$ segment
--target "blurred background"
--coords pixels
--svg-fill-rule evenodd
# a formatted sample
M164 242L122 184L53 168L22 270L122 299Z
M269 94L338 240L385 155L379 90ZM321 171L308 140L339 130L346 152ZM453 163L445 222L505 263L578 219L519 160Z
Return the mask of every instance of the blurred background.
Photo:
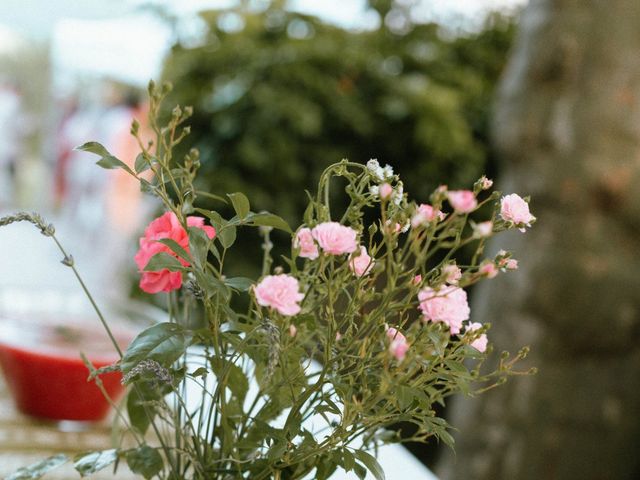
M149 79L172 81L174 89L167 104L193 105L192 133L182 148L199 147L202 157L201 187L215 193L246 191L255 210L268 209L299 225L305 203L305 189L312 190L322 169L343 158L361 162L376 158L395 167L412 198L423 202L440 183L463 189L484 173L497 181L498 190L532 196L532 211L540 219L531 233L510 235L490 247L512 249L522 268L507 281L499 277L472 291L474 321L491 322L496 351L531 345L530 364L540 368L537 377L518 378L483 397L452 402L445 414L459 431L455 455L437 445L409 448L443 479L640 479L640 256L640 98L640 4L637 0L585 1L549 0L180 0L83 0L3 0L0 4L0 213L34 208L54 222L92 288L114 295L129 295L137 235L157 206L122 175L95 167L92 156L71 150L86 141L97 140L126 162L133 162L137 148L128 135L132 118L145 119L145 89ZM0 293L29 289L75 288L75 281L43 239L28 227L14 226L0 230ZM246 238L232 264L237 274L250 275L260 253L254 239Z

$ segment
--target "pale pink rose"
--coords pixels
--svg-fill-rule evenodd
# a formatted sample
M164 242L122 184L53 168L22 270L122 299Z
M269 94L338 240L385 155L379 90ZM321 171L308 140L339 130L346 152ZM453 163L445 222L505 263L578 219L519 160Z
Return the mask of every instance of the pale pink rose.
M412 280L412 284L417 286L421 284L422 280L422 277L419 273L417 276L416 274Z
M462 272L460 268L456 265L452 264L447 264L442 269L442 273L444 277L444 281L449 284L456 285L462 276Z
M311 230L312 235L324 252L330 255L339 255L354 252L358 246L356 238L358 233L353 229L342 225L337 222L325 222L318 225Z
M416 209L416 211L412 217L411 222L411 226L414 228L423 225L423 226L435 220L441 221L445 218L445 214L439 210L438 210L427 204L420 204Z
M289 334L293 339L297 334L297 328L294 324L290 324L289 329Z
M474 210L477 206L477 201L473 192L469 190L458 190L454 191L448 191L447 196L449 202L456 212L461 213L468 213Z
M375 264L375 260L369 256L365 247L360 245L360 253L358 256L354 256L354 254L351 254L349 262L349 267L354 274L358 277L361 277L370 273L371 270Z
M438 290L435 290L429 287L425 287L419 292L418 296L420 303L419 307L422 312L424 321L442 322L448 325L452 334L458 334L462 326L462 322L468 319L470 314L470 309L468 304L466 292L461 288L453 286L446 286Z
M318 258L319 254L318 248L314 241L312 234L310 229L305 227L299 230L296 235L294 239L293 246L300 249L299 256L305 258L311 259L312 260Z
M144 235L139 241L140 247L134 258L141 273L140 288L147 293L167 292L180 288L182 283L182 272L171 272L166 269L154 272L147 272L143 271L152 257L158 253L163 252L175 257L185 266L189 265L187 261L179 257L167 246L157 241L163 239L172 239L189 254L189 241L187 232L182 226L173 212L167 212L150 223L145 230ZM204 219L200 217L187 217L187 226L202 228L210 239L214 238L216 233L214 227L204 225Z
M482 353L486 351L488 340L486 334L481 334L479 337L472 341L470 345L477 350ZM482 328L482 324L475 322L468 324L465 332L472 332Z
M517 225L530 227L532 221L535 221L535 217L530 212L528 203L517 194L511 194L502 198L501 203L501 209L500 214L503 219L508 222L512 222ZM521 227L519 231L524 232L525 228Z
M493 229L493 221L486 221L474 225L474 230L475 236L478 237L483 238L491 236Z
M508 270L514 270L518 269L518 260L514 259L508 259L504 267Z
M410 345L404 341L397 340L393 340L390 344L389 348L389 352L399 361L404 360L406 354L410 347Z
M341 333L340 332L336 332L335 340L338 341L339 341L343 338Z
M301 308L298 303L304 298L304 294L299 292L299 285L297 279L289 275L283 274L265 276L254 288L254 293L258 304L262 306L269 307L274 309L283 315L288 316L295 315L300 312Z
M406 342L406 337L397 329L393 327L389 327L386 331L387 338L391 341L396 340L400 340L404 342Z
M393 192L393 188L390 184L385 182L379 186L379 194L380 198L384 200L388 200L391 196Z
M390 342L389 351L398 361L402 361L405 358L406 354L410 347L406 340L406 337L400 332L395 328L391 327L387 329L386 334Z
M485 275L490 279L495 278L498 274L498 270L496 266L492 263L486 263L482 265L481 265L479 269L479 273L483 275Z

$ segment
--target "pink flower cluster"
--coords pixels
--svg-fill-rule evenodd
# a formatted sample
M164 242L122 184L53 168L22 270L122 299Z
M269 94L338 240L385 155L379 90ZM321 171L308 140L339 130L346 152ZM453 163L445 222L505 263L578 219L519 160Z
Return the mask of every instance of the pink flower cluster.
M320 247L326 254L333 255L341 255L347 253L352 253L358 248L357 233L354 229L344 226L337 222L325 222L319 224L311 230L311 235L317 242Z
M366 248L364 246L360 246L360 252L358 256L354 256L354 254L351 254L349 262L349 268L357 277L361 277L366 275L370 272L374 265L375 261L372 257L368 255Z
M298 314L301 309L299 303L304 298L304 294L299 291L299 284L297 279L292 276L284 274L265 276L254 288L254 292L256 300L259 305L271 308L286 316L292 316Z
M454 209L458 213L468 213L472 212L476 208L478 204L475 196L473 192L469 190L457 190L455 191L448 191L447 196L449 202Z
M365 247L358 244L357 237L357 231L349 227L344 226L337 222L322 222L312 229L306 227L299 229L293 240L293 247L299 250L299 256L313 260L319 257L321 249L325 254L334 255L351 254L349 258L349 268L358 277L368 275L376 262L368 253Z
M470 311L467 299L467 294L463 289L456 286L448 285L436 290L429 287L424 287L418 294L418 298L420 302L419 307L423 315L423 321L442 322L449 326L451 334L458 334L462 326L462 322L469 319Z
M440 221L445 218L445 214L439 210L435 209L433 206L426 204L420 204L416 209L416 211L411 219L411 225L414 229L419 226L424 226L431 222L436 221Z
M169 292L180 288L182 284L182 272L172 272L167 269L148 272L143 270L154 255L163 252L178 258L176 254L167 246L157 241L163 239L170 239L174 241L188 253L189 249L189 241L187 232L182 226L173 212L167 212L150 223L145 230L144 235L139 241L139 249L134 258L141 273L140 288L147 293ZM216 233L214 227L204 225L204 218L192 216L187 218L187 226L202 228L210 239L214 238ZM184 260L179 258L180 262L185 266L190 265Z
M482 333L479 337L472 341L470 345L477 350L482 353L486 351L488 340L486 334ZM477 322L473 322L468 325L466 329L466 333L470 333L475 331L481 328L483 326Z
M531 222L535 221L536 219L530 212L528 203L517 194L511 194L501 198L501 206L500 215L506 222L512 222L516 225L520 226L520 231L524 233L525 229L524 226L529 227L531 226Z
M390 342L389 351L398 361L402 361L405 357L408 350L409 350L410 346L407 342L406 338L398 329L391 327L387 329L386 334Z

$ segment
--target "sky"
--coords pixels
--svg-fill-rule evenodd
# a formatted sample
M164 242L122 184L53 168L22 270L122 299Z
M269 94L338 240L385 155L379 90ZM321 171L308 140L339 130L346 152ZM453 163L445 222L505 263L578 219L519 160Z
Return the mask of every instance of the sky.
M77 72L89 72L93 74L113 73L121 80L143 86L148 78L157 76L163 57L172 40L167 27L154 18L131 14L143 4L164 5L184 18L186 25L195 23L190 20L199 9L233 7L238 0L7 0L0 0L0 52L11 47L11 31L21 36L43 41L51 40L51 52L55 68L70 78ZM437 20L444 23L473 26L473 22L480 22L484 12L494 9L509 10L525 4L528 0L422 0L414 12L417 20ZM367 15L365 0L289 0L290 8L316 15L328 21L349 28L365 28L379 21L376 15ZM252 5L260 6L265 0L249 0Z

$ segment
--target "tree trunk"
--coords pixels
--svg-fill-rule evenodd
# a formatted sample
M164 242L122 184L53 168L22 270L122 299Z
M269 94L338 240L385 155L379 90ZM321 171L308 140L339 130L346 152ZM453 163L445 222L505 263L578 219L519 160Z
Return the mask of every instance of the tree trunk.
M520 260L520 270L484 283L474 292L473 321L492 322L493 328L489 333L498 352L530 344L533 352L526 364L539 367L538 376L510 379L507 384L475 399L463 399L454 403L449 421L459 430L455 455L446 451L437 471L442 479L497 480L545 479L618 480L640 479L640 0L532 0L522 15L520 33L498 94L493 135L504 163L499 186L504 193L516 192L532 196L532 211L539 219L530 232L497 239L488 255L502 247L513 251Z

